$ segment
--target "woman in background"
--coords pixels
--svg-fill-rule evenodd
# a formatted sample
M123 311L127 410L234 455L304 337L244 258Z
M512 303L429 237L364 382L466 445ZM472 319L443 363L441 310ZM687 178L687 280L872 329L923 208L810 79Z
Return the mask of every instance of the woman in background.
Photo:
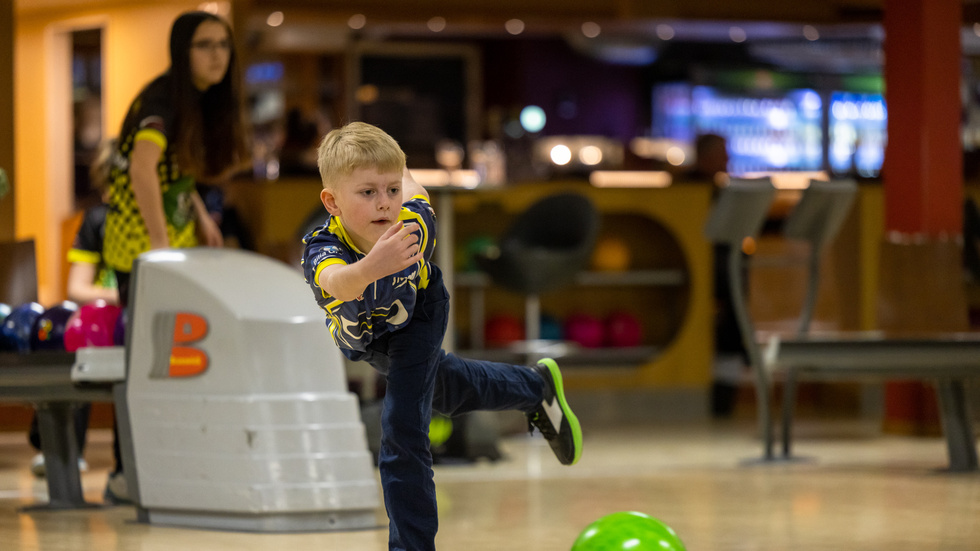
M115 271L121 305L127 306L132 262L140 254L152 249L193 247L199 244L220 247L223 243L221 231L196 190L197 183L219 184L249 162L241 105L241 83L231 30L226 21L208 12L195 11L182 14L173 23L170 36L170 68L146 86L133 101L119 133L119 144L111 169L109 202L103 255L107 265ZM128 498L119 452L116 444L116 469L110 477L105 496L107 502L126 502Z

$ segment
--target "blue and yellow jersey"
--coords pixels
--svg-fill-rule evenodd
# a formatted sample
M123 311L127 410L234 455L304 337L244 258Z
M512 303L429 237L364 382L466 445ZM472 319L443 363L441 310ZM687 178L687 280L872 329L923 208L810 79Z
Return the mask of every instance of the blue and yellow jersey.
M326 313L328 327L337 345L343 350L364 351L373 340L390 331L398 330L407 324L412 317L418 290L428 287L430 268L429 262L435 246L436 227L434 211L424 196L417 195L402 205L399 220L416 223L419 229L416 233L423 251L423 259L414 265L378 280L367 287L362 295L353 301L345 302L328 295L318 284L318 276L325 267L335 264L350 265L366 256L353 243L339 218L328 215L326 222L304 237L305 248L302 263L306 280L312 289L318 304Z

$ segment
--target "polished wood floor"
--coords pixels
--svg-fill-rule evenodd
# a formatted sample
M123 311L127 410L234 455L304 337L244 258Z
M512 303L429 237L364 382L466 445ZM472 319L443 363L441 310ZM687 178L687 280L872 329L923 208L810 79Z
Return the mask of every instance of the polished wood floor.
M683 426L659 425L586 430L583 460L574 467L559 466L542 440L518 435L504 438L505 461L436 467L441 527L437 542L441 551L490 551L513 550L568 551L580 530L596 518L615 511L638 510L659 518L677 531L690 551L881 551L980 550L980 474L944 474L945 448L941 438L883 436L875 425L841 421L799 423L799 453L810 461L758 464L759 444L750 421L729 423L703 423ZM46 499L45 482L33 478L28 469L32 453L22 433L0 433L0 550L108 550L125 551L287 549L291 550L386 550L383 512L379 512L379 529L343 533L255 534L170 528L136 523L133 507L108 507L62 512L27 512L23 508ZM87 499L100 503L109 463L109 434L94 430L86 456L92 468L82 477Z

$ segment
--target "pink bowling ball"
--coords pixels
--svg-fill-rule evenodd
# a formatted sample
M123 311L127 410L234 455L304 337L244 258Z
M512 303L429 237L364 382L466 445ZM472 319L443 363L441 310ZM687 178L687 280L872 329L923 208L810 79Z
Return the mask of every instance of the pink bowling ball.
M82 306L69 318L64 334L65 351L74 352L79 348L89 346L96 347L113 346L116 323L121 311L118 306L110 305L101 300Z
M565 320L564 329L565 338L587 348L597 348L602 346L604 341L604 331L603 324L601 320L593 316L585 314L572 314Z

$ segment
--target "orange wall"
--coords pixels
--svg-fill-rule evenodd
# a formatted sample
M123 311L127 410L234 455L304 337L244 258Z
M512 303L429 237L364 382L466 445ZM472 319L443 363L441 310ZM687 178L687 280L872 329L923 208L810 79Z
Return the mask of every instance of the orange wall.
M83 9L20 11L15 21L14 106L15 172L17 176L15 201L16 235L18 239L34 238L37 247L40 302L47 306L65 298L62 277L66 244L62 236L62 225L73 215L71 140L71 100L68 37L72 30L101 27L103 31L103 126L106 135L116 135L130 101L149 80L166 69L169 63L168 43L170 23L183 11L197 8L199 2L182 1L162 2L106 2L103 8L89 6Z

